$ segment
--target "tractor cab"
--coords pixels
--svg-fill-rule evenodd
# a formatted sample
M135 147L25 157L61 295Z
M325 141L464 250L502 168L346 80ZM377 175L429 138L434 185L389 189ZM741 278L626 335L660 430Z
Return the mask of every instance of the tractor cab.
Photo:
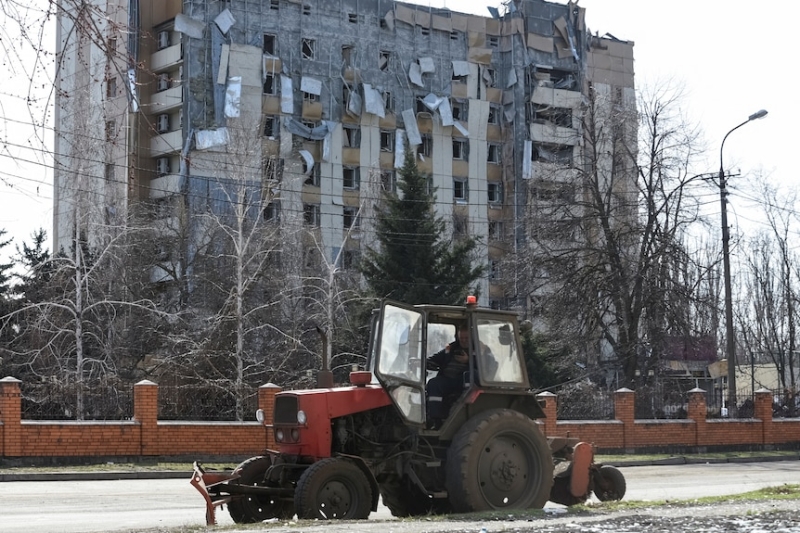
M463 306L418 305L413 306L387 301L382 306L373 323L372 343L368 365L369 369L387 392L407 425L424 428L428 418L426 411L426 384L437 372L431 369L429 358L443 349L456 339L458 328L466 324L469 332L468 351L469 362L463 374L463 388L446 399L449 410L448 422L454 418L463 418L465 409L474 408L481 395L502 396L509 402L512 398L508 393L528 390L529 385L521 348L516 315L510 312L479 308L473 303Z

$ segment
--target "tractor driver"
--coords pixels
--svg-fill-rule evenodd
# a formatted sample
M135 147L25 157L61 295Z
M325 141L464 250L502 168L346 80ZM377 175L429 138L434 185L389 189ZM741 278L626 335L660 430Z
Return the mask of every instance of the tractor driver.
M469 370L469 355L470 331L466 322L458 326L455 340L440 351L429 357L427 361L427 369L432 370L438 370L438 374L427 383L427 403L428 425L429 429L438 429L449 412L449 405L445 405L445 398L463 390L465 373Z

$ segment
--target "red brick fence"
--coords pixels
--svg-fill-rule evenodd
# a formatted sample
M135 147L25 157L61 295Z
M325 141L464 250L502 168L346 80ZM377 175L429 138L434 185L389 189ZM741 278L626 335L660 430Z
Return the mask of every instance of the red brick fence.
M167 457L250 456L274 445L270 429L256 422L187 422L158 420L158 386L148 380L134 385L134 417L128 421L33 421L21 419L21 381L11 377L0 379L0 459L40 458L119 457ZM546 392L538 396L544 401L546 418L542 426L547 436L574 436L593 443L600 449L629 450L638 449L734 446L768 447L777 445L800 446L800 419L772 419L772 392L765 390L755 392L755 416L749 419L706 419L705 391L698 389L688 392L688 418L684 420L634 420L634 393L626 388L615 392L615 420L593 421L557 421L557 396ZM275 394L282 389L268 383L258 389L258 407L263 409L268 421L272 418Z

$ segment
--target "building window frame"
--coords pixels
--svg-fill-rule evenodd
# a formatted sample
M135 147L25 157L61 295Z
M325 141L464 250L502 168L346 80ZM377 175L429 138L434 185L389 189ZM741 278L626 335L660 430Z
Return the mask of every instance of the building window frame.
M344 190L359 190L360 186L360 167L356 166L343 166L342 171L342 184Z
M467 178L463 178L453 177L453 198L455 203L468 203L469 199L469 184Z

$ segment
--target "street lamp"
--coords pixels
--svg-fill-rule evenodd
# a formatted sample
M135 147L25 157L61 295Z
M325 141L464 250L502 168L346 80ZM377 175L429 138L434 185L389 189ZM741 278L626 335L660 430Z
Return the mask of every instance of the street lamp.
M749 116L747 120L739 124L726 133L720 147L719 189L720 188L723 258L725 294L726 332L726 355L728 363L728 409L731 417L735 415L736 403L735 358L735 345L733 321L731 277L729 250L729 230L727 218L727 204L726 200L727 192L725 175L723 165L723 148L726 140L731 133L751 121L762 118L767 115L767 111L762 109Z

